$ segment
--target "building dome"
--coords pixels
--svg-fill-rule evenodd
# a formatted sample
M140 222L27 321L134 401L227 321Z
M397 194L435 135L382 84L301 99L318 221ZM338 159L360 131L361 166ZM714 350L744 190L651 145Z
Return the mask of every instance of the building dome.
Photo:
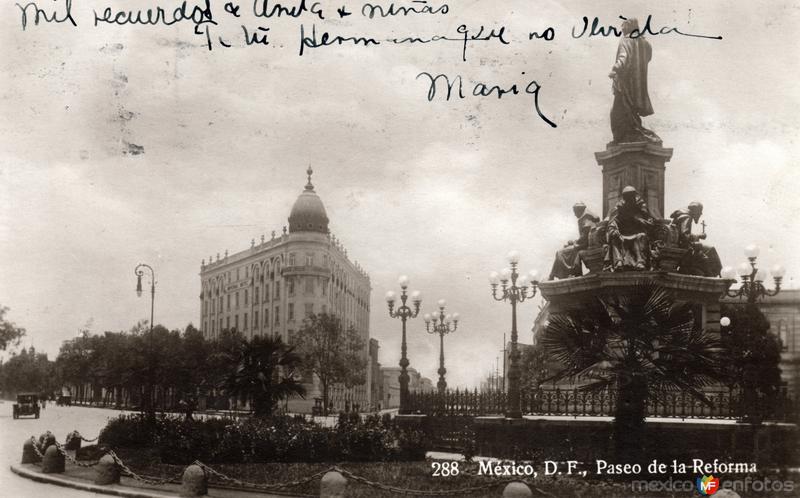
M321 200L314 190L313 184L311 182L311 176L313 171L310 167L307 171L308 177L308 181L304 190L297 199L294 204L288 219L290 233L301 232L316 232L326 234L329 232L328 227L329 221L323 204Z

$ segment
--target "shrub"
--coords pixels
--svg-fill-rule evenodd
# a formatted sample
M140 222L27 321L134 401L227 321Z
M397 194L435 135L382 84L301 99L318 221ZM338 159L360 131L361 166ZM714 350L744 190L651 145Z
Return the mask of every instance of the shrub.
M401 429L391 419L375 416L368 417L363 421L357 416L344 414L335 428L323 427L302 417L279 416L268 419L251 418L236 420L226 419L186 420L182 417L162 415L150 426L143 415L123 415L109 422L100 435L100 443L110 448L137 448L152 447L164 463L185 465L197 459L209 463L323 462L356 461L423 460L425 452L425 437L421 431Z

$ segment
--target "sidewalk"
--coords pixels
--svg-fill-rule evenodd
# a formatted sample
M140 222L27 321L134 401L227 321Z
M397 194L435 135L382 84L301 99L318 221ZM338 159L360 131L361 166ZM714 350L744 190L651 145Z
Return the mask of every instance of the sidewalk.
M91 468L80 467L67 462L64 473L57 473L43 474L39 464L16 464L11 466L11 471L22 477L37 481L91 492L131 498L168 498L180 496L180 484L166 484L158 486L147 485L128 477L121 477L120 484L116 485L100 486L94 484L95 471ZM265 492L226 488L209 486L207 496L211 498L274 498L297 497L301 495L281 494L270 494Z

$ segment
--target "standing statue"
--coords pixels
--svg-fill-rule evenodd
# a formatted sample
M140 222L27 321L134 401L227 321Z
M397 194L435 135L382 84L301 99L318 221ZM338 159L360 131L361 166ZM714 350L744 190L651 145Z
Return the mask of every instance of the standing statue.
M647 68L652 55L651 44L641 35L637 18L623 20L622 29L623 34L618 46L616 60L609 75L613 82L614 100L610 115L613 143L618 143L649 141L661 143L661 139L653 132L643 127L641 117L652 115L653 110L648 93L647 80Z
M645 270L650 269L650 242L656 223L655 219L650 213L645 202L634 187L626 186L622 192L622 198L609 213L607 231L608 253L606 259L606 269L613 271L636 270Z
M707 238L704 230L702 234L696 235L691 233L692 222L698 223L703 211L703 205L699 202L691 202L687 208L674 211L671 215L672 223L677 229L678 235L678 247L690 250L680 263L681 273L713 277L719 276L722 266L721 262L716 250L713 246L704 245L699 241Z
M573 212L577 220L579 237L575 240L571 240L561 249L557 251L549 279L560 278L558 279L580 276L582 275L582 267L581 252L587 249L589 245L589 233L597 224L601 219L587 210L585 204L578 202L573 207Z

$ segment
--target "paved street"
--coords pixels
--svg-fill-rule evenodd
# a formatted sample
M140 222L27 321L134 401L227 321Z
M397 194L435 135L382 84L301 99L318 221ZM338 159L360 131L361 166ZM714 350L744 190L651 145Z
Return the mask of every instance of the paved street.
M69 498L101 495L36 482L14 475L9 468L11 464L19 463L24 440L32 435L37 436L48 430L54 433L59 441L63 443L68 432L76 429L87 438L95 438L109 419L117 416L122 412L108 409L77 407L56 407L52 402L42 411L39 419L29 418L21 418L16 420L12 418L12 401L0 401L0 476L0 497L33 497L40 498L54 496Z

